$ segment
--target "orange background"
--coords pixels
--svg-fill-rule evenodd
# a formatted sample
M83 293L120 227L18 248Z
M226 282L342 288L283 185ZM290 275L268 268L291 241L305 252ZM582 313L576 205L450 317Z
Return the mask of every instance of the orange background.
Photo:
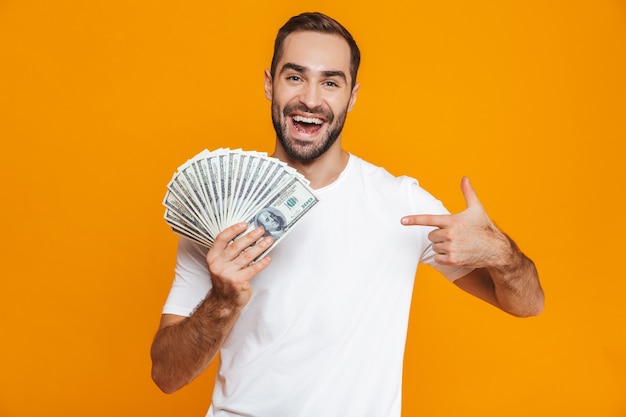
M623 196L626 173L626 4L622 1L386 1L383 5L359 2L313 1L305 4L249 1L18 1L0 0L0 166L3 182L0 212L2 220L0 314L0 416L203 416L208 406L214 368L175 395L162 395L150 380L149 348L172 277L176 239L162 218L165 187L176 167L203 148L234 147L271 151L274 139L268 103L263 94L263 70L269 66L276 29L290 16L306 10L321 10L344 22L359 42L363 53L360 97L344 131L345 148L398 174L411 174L455 212L465 208L459 185L461 175L469 175L490 216L536 261L547 296L545 314L533 319L518 320L468 296L425 267L418 274L406 356L404 416L626 416L626 282L623 271L626 200Z

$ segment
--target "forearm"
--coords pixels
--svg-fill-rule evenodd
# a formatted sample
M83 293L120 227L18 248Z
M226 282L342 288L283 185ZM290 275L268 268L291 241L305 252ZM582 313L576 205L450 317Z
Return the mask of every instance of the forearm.
M499 262L486 268L491 278L495 297L500 308L516 316L523 317L538 315L543 310L544 296L540 283L536 267L532 260L522 253L514 242L508 236L502 235L506 241L503 245L504 249Z
M202 373L209 365L216 355L233 326L239 314L239 308L229 299L217 296L213 290L198 307L192 315L172 325L162 327L157 333L153 342L151 350L152 366L152 378L160 389L167 393L173 393L190 382Z

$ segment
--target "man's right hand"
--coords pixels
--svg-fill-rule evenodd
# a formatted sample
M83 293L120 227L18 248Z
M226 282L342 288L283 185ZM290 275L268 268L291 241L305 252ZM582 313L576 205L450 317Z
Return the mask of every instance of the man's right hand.
M213 285L212 296L226 303L233 303L235 307L239 309L246 305L252 293L250 281L253 277L269 265L271 261L270 257L266 256L254 263L250 263L266 250L274 241L271 235L261 239L265 231L261 226L234 241L237 236L245 231L248 225L243 222L228 227L218 234L211 248L208 252L206 258Z
M247 223L239 223L227 228L217 235L213 245L207 254L206 259L211 276L213 286L208 295L192 314L188 317L166 314L162 315L160 326L153 342L151 350L152 364L152 376L156 384L166 393L174 392L190 382L206 369L217 353L238 317L239 313L249 300L252 292L249 280L270 264L270 258L266 256L255 263L250 263L273 243L273 238L269 236L262 239L264 228L258 228L234 241L232 241L247 229Z

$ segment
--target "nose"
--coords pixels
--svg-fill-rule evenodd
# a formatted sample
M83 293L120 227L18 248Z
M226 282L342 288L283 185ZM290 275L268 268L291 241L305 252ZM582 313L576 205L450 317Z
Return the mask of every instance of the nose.
M304 104L310 109L314 109L320 106L322 102L322 97L321 90L320 86L313 83L308 83L304 85L300 97L300 101Z

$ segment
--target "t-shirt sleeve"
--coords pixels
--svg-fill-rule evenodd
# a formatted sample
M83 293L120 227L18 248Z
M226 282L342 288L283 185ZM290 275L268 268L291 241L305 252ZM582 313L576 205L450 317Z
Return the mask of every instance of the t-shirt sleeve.
M445 214L449 214L449 212L442 203L429 193L419 186L418 181L412 178L406 177L410 191L411 207L412 212L409 214L433 214L438 215ZM424 249L420 258L420 263L428 265L434 268L450 281L452 282L472 271L470 268L459 267L439 264L434 260L436 253L432 248L432 244L428 239L428 233L436 228L425 226L406 226L409 227L415 227L421 229L422 235L422 246Z
M173 283L162 311L163 314L173 314L183 316L190 316L200 302L204 299L211 288L211 280L207 265L205 260L208 249L182 236L179 240L176 258L175 275Z

